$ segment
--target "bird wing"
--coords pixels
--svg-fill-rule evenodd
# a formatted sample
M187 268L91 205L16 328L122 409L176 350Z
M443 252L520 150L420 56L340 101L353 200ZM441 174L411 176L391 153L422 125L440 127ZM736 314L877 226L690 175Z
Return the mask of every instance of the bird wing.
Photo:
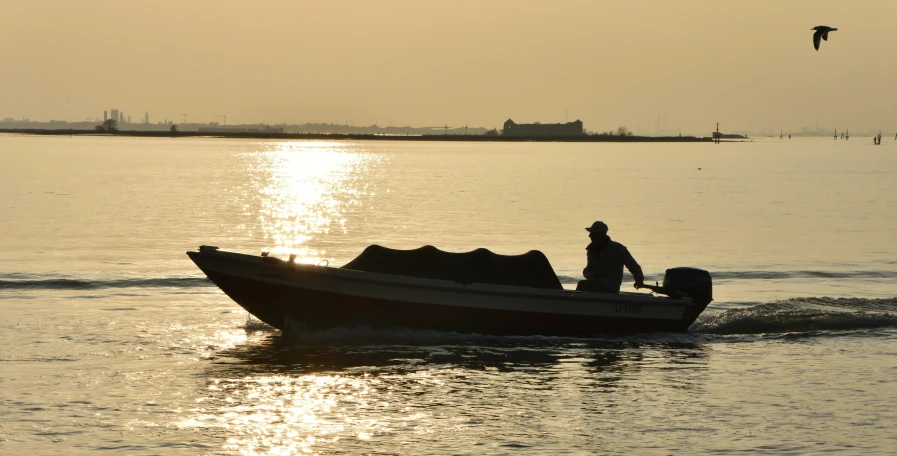
M821 30L817 30L813 35L813 41L815 49L818 50L819 48L820 43L820 39L822 35L822 31Z
M827 41L828 33L828 31L827 31L822 34L822 39Z

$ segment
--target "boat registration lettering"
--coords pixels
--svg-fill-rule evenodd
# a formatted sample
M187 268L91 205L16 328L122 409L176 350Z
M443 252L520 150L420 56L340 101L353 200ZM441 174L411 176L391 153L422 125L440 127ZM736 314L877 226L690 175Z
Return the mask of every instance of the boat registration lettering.
M265 270L258 274L258 276L264 278L268 278L284 280L289 280L288 276L284 274L275 271L269 270Z
M615 304L615 313L638 314L642 314L642 304L621 304Z

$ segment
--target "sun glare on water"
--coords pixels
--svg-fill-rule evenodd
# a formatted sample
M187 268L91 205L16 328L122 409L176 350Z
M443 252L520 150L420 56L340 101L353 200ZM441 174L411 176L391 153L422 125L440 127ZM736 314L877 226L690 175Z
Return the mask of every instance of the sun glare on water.
M296 263L320 264L326 257L326 250L309 246L309 242L319 237L345 234L347 217L353 209L360 206L364 198L373 194L373 188L366 177L379 157L359 152L350 144L331 142L298 141L270 143L270 150L254 156L247 170L253 182L250 199L256 199L255 204L246 207L247 214L256 217L272 256L286 257L294 253Z
M208 380L206 397L197 399L193 417L187 422L179 423L183 427L219 429L230 436L223 450L247 454L313 454L316 446L331 444L346 438L364 441L383 431L384 424L358 417L358 410L379 407L369 396L377 381L367 376L353 378L337 375L272 375L268 376Z

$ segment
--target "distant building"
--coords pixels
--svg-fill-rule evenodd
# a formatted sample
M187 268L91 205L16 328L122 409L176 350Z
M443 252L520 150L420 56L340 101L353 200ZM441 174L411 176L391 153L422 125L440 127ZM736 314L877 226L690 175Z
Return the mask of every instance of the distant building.
M104 122L108 120L108 112L104 110Z
M148 112L145 112L144 121L145 124L150 124L150 120Z
M111 109L110 113L111 119L118 123L120 122L120 114L118 109Z
M504 124L502 136L579 136L584 134L583 125L582 121L578 120L571 122L560 124L543 124L539 123L529 124L516 124L513 120L509 119Z

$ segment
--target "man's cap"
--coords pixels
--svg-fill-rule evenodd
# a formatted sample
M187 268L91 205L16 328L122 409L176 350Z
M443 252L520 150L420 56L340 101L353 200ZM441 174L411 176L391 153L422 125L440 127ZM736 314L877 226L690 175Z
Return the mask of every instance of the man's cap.
M591 233L603 234L606 235L608 230L608 226L604 222L600 221L595 221L590 227L584 228Z

